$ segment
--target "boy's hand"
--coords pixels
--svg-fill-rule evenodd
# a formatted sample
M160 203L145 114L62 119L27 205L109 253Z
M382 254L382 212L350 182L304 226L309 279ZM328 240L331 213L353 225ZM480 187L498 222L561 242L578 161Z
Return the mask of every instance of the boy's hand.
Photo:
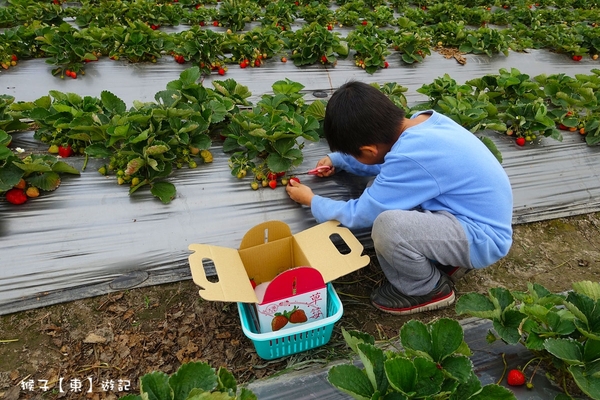
M300 183L293 179L291 179L286 187L286 191L292 200L296 202L306 206L310 206L314 194L311 189L307 186Z
M335 169L330 158L327 155L317 162L317 167L323 166L327 166L332 167L327 171L318 173L317 176L322 177L328 177L334 174L335 173Z

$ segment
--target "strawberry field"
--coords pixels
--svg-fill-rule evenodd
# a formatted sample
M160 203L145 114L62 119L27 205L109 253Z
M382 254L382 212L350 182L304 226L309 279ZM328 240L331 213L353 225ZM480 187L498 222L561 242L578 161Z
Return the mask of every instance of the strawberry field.
M367 182L342 173L327 181L304 175L328 149L320 131L329 95L348 79L371 82L409 114L431 108L449 116L479 137L503 164L513 184L515 224L600 211L598 145L600 141L600 12L597 2L584 0L510 1L361 0L269 1L60 1L7 0L0 7L0 236L2 243L0 278L0 315L117 291L190 279L187 245L198 242L235 248L249 227L272 218L287 222L296 233L315 224L310 211L292 202L284 192L286 181L297 176L318 194L341 199L358 197ZM355 232L368 248L368 232Z

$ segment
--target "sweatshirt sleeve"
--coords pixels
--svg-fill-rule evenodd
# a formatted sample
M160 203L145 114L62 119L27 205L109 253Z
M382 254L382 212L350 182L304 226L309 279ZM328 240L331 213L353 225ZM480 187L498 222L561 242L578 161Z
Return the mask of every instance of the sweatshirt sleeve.
M373 176L377 175L380 171L381 167L380 165L369 165L363 164L359 162L353 157L349 155L340 153L335 151L334 153L327 154L332 161L333 165L336 169L340 169L359 176Z
M366 188L359 198L346 201L335 200L316 195L312 198L311 211L316 220L320 223L329 220L336 220L348 228L353 229L369 228L380 213L392 209L400 209L409 210L419 206L422 202L439 195L439 187L426 170L409 160L399 158L386 163L374 180L372 185Z

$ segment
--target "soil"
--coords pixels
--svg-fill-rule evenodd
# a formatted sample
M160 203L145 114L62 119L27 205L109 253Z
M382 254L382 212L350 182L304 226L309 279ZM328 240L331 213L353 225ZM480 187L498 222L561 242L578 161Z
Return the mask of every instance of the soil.
M224 367L231 371L240 385L293 369L299 369L314 365L325 365L348 354L340 332L340 327L368 332L380 341L397 337L401 325L410 319L417 319L427 322L443 316L460 319L452 308L402 317L385 314L373 308L368 301L370 291L381 282L383 276L371 251L371 265L333 282L344 306L344 315L336 325L331 341L322 347L281 359L266 361L258 357L251 341L243 335L236 304L203 301L192 281L135 289L13 314L0 317L0 398L7 400L26 399L115 399L129 393L139 394L138 379L144 374L158 370L172 375L183 362L205 361L215 368ZM527 282L537 282L555 293L570 290L572 282L585 280L598 281L600 270L600 212L515 226L513 247L507 257L487 268L469 273L456 286L458 295L473 291L486 293L489 288L501 286L510 289L526 289ZM70 383L80 380L84 388L79 393L70 388ZM34 387L22 387L21 382L32 382ZM63 393L58 389L61 377ZM92 386L92 393L84 393Z

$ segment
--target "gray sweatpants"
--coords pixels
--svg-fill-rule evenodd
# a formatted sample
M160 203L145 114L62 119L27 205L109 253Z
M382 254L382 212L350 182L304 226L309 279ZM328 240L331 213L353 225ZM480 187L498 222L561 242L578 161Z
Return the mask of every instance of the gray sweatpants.
M471 268L468 240L461 224L452 214L445 212L391 210L384 212L377 217L372 228L372 237L377 257L384 274L393 286L406 295L426 295L434 289L440 277L441 272L434 265L432 259L443 265L456 266Z

